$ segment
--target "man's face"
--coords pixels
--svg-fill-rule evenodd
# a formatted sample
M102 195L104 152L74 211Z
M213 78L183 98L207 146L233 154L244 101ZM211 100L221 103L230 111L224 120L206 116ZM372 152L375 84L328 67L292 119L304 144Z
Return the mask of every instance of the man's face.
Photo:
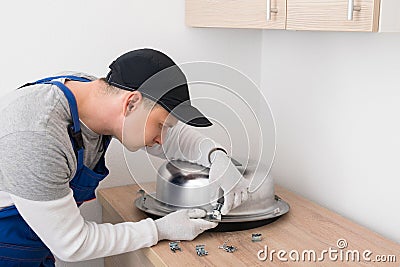
M145 131L145 145L150 147L156 144L163 144L167 130L177 124L177 119L173 116L165 109L158 105L151 110L146 122Z
M158 105L153 108L146 107L143 103L139 103L125 118L123 129L122 142L127 149L133 152L143 147L148 146L150 147L156 144L163 144L168 128L172 127L177 124L177 119L162 107Z

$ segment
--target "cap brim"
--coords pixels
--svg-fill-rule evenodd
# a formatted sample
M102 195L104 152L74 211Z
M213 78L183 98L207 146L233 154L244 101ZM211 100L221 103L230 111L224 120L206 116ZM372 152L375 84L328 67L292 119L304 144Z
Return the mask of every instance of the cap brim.
M212 124L199 110L194 107L190 105L181 104L172 110L170 110L170 113L176 117L179 120L191 126L198 127L207 127L212 125Z

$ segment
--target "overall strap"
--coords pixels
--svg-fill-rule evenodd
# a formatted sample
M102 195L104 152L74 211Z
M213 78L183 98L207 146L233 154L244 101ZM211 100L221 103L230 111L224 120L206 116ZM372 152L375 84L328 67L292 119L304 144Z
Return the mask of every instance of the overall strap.
M71 75L61 75L59 76L55 76L49 77L42 79L38 80L34 82L27 83L19 87L18 89L28 86L34 85L37 84L41 84L57 79L63 78L75 81L87 82L91 81L90 79L82 77Z
M77 169L79 170L83 168L83 164L84 148L83 139L79 121L78 110L76 100L72 92L62 83L58 81L53 80L63 78L70 80L83 82L87 82L92 81L87 78L70 75L62 75L58 76L49 77L42 79L32 83L28 83L20 87L21 88L27 86L38 84L52 84L57 86L63 92L67 99L69 104L72 120L72 124L68 125L68 133L70 137L74 150L77 160Z
M78 110L76 100L72 92L62 83L58 81L45 81L44 84L52 84L57 86L61 90L62 90L68 101L70 109L72 120L72 124L68 125L68 132L76 155L77 161L77 169L79 170L83 167L84 147L82 134L79 121Z
M76 100L72 92L62 83L58 81L46 81L45 84L51 84L55 85L61 89L66 97L69 105L72 118L72 126L71 130L73 134L77 134L81 131L80 126L78 111Z

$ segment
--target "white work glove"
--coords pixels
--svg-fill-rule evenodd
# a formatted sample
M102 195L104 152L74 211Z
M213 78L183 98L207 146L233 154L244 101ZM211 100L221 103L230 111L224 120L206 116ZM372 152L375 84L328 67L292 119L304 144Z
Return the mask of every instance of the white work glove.
M200 234L205 231L212 228L216 227L218 223L207 221L203 219L198 219L206 216L206 211L201 209L182 209L169 214L159 219L155 220L156 225L158 232L158 239L161 240L165 239L170 240L192 240Z
M221 214L224 215L228 214L230 210L234 209L240 205L248 199L248 191L249 183L242 175L232 162L230 158L224 152L220 150L216 150L210 155L211 161L211 165L209 173L209 183L215 183L212 187L217 189L214 196L214 201L216 201L218 197L219 188L223 189L224 195L224 203L221 209Z

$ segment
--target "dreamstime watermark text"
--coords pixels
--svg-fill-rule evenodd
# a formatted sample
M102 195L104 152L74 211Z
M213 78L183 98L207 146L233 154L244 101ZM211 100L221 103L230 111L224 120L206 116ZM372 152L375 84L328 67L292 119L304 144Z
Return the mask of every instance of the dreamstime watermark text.
M278 260L276 261L286 262L290 261L295 262L322 262L326 260L334 262L388 262L392 263L397 261L396 255L375 255L372 251L367 249L362 251L356 250L352 250L346 249L348 245L346 239L337 239L337 247L330 247L326 249L320 251L312 250L289 250L291 251L283 250L276 250L274 249L270 250L266 244L263 249L258 251L257 256L260 261L264 261L268 260L272 262Z

